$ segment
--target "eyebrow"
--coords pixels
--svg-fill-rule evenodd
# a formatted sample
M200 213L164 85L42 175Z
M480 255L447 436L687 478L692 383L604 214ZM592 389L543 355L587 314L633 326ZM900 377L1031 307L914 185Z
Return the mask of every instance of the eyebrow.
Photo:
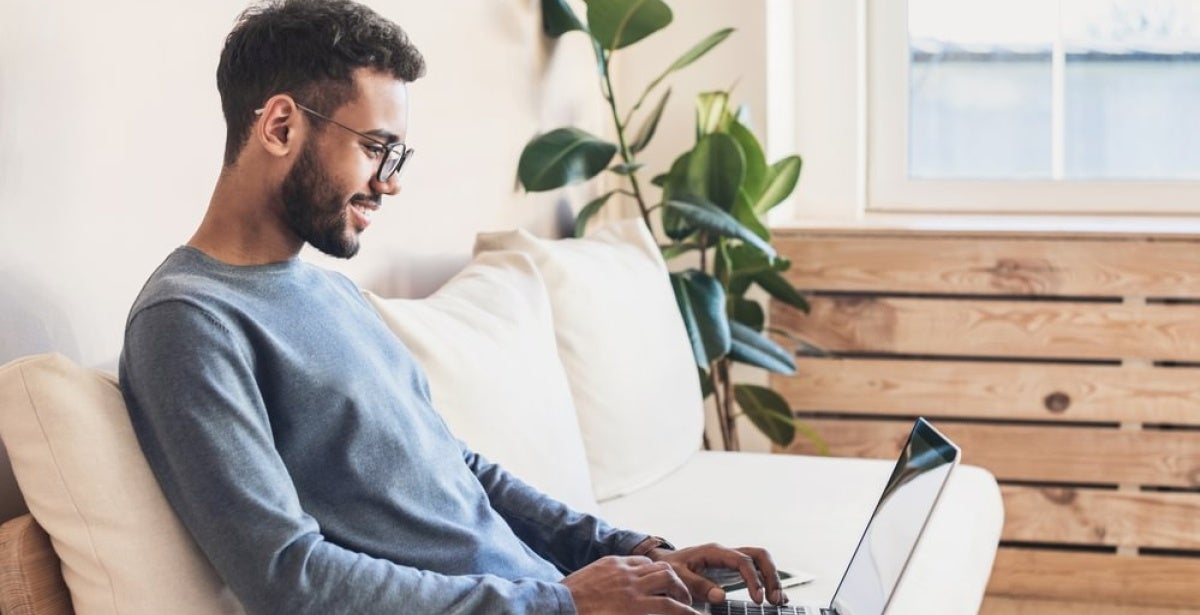
M375 130L365 131L362 133L365 134L377 137L383 140L389 144L400 142L399 136L389 131L382 129L373 129Z

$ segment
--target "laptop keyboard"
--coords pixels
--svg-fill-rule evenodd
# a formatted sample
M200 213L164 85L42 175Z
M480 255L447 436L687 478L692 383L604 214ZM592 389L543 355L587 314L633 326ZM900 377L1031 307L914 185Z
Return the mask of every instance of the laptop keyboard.
M713 615L809 615L809 611L803 607L764 605L758 605L750 602L736 601L731 601L710 605L708 612Z

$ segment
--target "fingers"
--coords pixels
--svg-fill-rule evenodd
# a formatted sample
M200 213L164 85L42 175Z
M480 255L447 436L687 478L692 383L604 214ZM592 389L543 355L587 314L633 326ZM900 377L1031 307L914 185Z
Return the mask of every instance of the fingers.
M670 564L663 562L648 562L639 566L638 573L640 577L638 582L639 590L645 595L665 595L676 601L685 604L691 604L691 594Z
M697 597L701 597L707 602L711 604L722 602L726 599L726 592L716 583L710 579L687 568L677 570L681 579L688 588L692 595Z
M665 562L653 562L647 558L638 556L622 557L610 557L602 558L564 578L562 582L570 591L578 612L582 614L605 613L638 614L653 613L667 615L681 614L699 615L698 611L690 609L691 594L672 566Z
M765 549L754 547L732 549L714 543L682 550L673 555L668 561L678 565L679 574L694 595L705 597L711 604L725 599L725 592L713 581L695 572L714 566L736 570L743 580L751 599L759 604L766 600L774 604L784 604L787 599L781 588L778 569L770 555Z
M738 555L734 559L737 565L731 566L738 570L746 584L748 592L752 601L756 603L762 603L764 600L764 589L758 571L755 567L755 562L752 557L738 551L731 551Z
M736 550L748 556L753 560L755 566L760 573L765 585L764 590L766 598L773 604L777 605L786 603L787 599L782 590L779 572L769 552L764 549L755 547L743 547Z

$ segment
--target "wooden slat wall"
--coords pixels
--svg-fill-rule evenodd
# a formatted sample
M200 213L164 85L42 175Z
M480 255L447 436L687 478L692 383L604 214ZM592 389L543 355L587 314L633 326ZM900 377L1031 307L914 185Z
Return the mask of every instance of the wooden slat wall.
M788 278L811 295L812 313L806 317L778 304L771 306L771 325L790 329L831 352L829 357L799 357L796 377L773 376L773 384L835 455L893 459L913 417L926 415L964 448L964 461L988 468L1000 480L1007 513L1003 537L984 613L1034 612L1020 605L1039 604L1052 608L1073 602L1108 603L1111 612L1174 612L1200 603L1200 237L1170 236L955 233L882 231L860 232L807 230L778 232L775 246L794 263ZM791 452L815 452L810 442L797 442Z

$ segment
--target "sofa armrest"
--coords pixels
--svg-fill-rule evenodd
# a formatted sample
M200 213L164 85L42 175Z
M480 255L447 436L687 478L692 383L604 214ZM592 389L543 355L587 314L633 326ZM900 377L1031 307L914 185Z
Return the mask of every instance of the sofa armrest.
M8 615L71 615L73 610L69 593L62 577L60 560L52 548L49 537L29 513L0 524L0 611Z

